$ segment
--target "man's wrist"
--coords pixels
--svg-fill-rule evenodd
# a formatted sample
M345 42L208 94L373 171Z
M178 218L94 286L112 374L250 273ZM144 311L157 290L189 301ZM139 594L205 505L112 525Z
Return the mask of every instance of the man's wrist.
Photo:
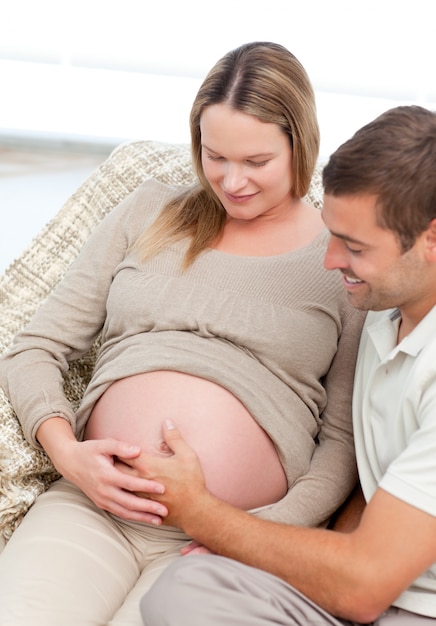
M232 510L237 510L231 505L217 498L207 491L195 498L192 504L187 506L184 512L183 527L184 531L190 536L209 548L214 549L216 546L215 542L223 526L223 520L230 514Z

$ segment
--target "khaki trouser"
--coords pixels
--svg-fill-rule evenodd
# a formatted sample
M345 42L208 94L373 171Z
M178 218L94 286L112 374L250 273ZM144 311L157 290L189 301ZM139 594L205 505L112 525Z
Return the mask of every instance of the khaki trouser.
M189 542L189 538L178 529L124 521L99 510L78 488L62 478L52 485L47 492L39 497L0 555L0 626L142 626L139 603L141 597L168 564L179 557L181 547Z
M223 626L227 624L234 626L326 626L363 626L354 622L338 619L330 615L281 579L264 572L225 558L211 555L192 555L182 559L166 570L140 602L144 626ZM436 626L436 618L428 618L392 607L372 624L376 626Z

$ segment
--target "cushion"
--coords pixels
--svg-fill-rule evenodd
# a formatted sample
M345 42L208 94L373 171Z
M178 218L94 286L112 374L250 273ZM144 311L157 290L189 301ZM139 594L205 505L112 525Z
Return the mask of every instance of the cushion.
M171 144L153 141L137 141L117 147L105 162L85 181L16 261L11 265L0 279L0 352L6 351L16 333L27 324L34 312L58 283L93 229L110 210L147 178L155 178L164 183L177 185L192 184L195 180L191 165L189 145ZM8 400L0 388L0 550L2 541L7 541L37 496L59 477L45 453L36 450L25 441L18 421ZM73 363L65 377L65 393L76 408L91 375L98 344L97 340L87 354ZM321 165L316 170L307 199L317 207L321 208L322 198Z

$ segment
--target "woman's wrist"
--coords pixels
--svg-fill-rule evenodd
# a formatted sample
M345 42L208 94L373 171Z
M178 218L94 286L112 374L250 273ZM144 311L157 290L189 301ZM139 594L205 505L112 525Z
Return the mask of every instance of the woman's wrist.
M44 450L51 460L56 469L62 473L61 468L66 457L68 456L67 451L71 444L78 443L70 424L65 418L59 416L55 416L47 419L41 424L36 433L36 438Z

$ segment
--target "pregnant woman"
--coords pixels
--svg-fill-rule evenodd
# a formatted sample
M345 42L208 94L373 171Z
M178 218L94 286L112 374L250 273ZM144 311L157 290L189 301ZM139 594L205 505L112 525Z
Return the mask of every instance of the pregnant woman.
M149 179L103 219L64 279L0 363L0 383L12 401L28 441L45 450L62 476L36 502L0 556L0 623L4 626L140 625L139 600L164 567L177 557L190 540L180 529L162 524L167 511L161 504L135 494L156 492L160 485L123 471L123 463L144 453L172 456L162 440L162 421L172 417L200 457L208 486L214 494L256 515L297 524L322 525L351 491L355 478L350 406L353 372L362 318L346 301L340 277L322 268L328 237L318 210L304 202L318 156L319 135L312 87L303 67L289 51L277 44L249 43L225 55L211 70L197 94L190 116L193 160L199 183L190 189L170 187ZM100 334L101 344L93 375L76 414L64 395L62 375L70 362L83 354Z

